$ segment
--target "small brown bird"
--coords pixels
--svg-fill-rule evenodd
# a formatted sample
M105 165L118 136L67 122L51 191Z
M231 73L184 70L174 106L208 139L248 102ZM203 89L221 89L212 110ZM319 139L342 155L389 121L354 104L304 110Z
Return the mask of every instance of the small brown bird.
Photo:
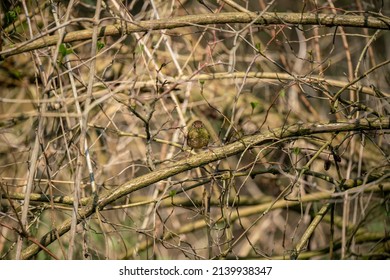
M205 127L202 121L198 120L194 121L192 125L189 129L187 137L187 142L188 146L194 149L199 149L204 147L208 145L210 139L210 135L208 131Z

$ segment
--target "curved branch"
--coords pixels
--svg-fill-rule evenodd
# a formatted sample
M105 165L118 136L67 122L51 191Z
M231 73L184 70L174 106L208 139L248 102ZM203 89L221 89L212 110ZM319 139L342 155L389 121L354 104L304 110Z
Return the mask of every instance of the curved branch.
M333 123L316 123L298 124L282 127L266 134L260 133L253 135L244 137L237 141L222 147L214 148L210 151L205 151L187 158L178 161L170 165L164 166L157 170L135 178L127 182L115 189L88 199L88 205L84 208L78 211L77 222L79 222L108 205L124 196L185 171L244 152L253 147L293 137L306 136L314 134L350 131L375 130L390 129L390 118L370 118L372 119L349 120ZM40 244L46 246L56 240L56 233L60 236L69 231L71 223L71 219L67 219L63 224L44 235L40 240ZM26 259L30 258L39 252L41 248L33 243L22 252L22 258Z
M390 29L390 19L386 17L367 15L362 16L350 15L319 14L309 13L262 13L261 16L256 13L232 12L227 13L192 15L163 19L135 22L127 22L119 24L103 26L98 30L99 37L110 36L122 34L129 34L139 32L146 32L154 30L172 29L182 27L186 27L213 24L240 23L246 23L266 26L282 24L283 25L315 25L333 27L339 26L352 27L360 27L376 29ZM0 55L3 58L28 51L45 47L51 46L56 44L58 40L58 35L46 35L42 37L21 43L17 45L6 46ZM93 29L86 29L67 33L63 40L64 43L92 39Z

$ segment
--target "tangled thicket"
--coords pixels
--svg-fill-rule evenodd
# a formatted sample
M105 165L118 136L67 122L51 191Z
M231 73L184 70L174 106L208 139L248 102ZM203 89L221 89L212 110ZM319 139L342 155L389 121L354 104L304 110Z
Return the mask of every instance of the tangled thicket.
M1 3L0 122L0 258L5 259L49 258L70 259L210 259L221 258L314 259L356 259L389 258L390 174L389 168L390 56L390 3L365 1L316 1L190 1L24 1L8 0ZM189 150L185 140L188 126L195 120L202 120L211 135L210 146L201 150Z

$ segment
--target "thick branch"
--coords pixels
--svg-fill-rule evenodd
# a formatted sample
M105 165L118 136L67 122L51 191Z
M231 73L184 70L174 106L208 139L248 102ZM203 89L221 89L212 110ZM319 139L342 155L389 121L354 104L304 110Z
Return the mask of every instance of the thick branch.
M244 137L235 142L222 147L214 148L210 151L205 151L167 166L163 166L157 170L130 180L114 190L111 190L94 198L89 198L89 202L87 206L78 212L78 222L92 215L96 210L100 210L124 196L180 173L218 160L224 159L230 156L241 153L255 146L263 145L288 138L302 136L308 136L313 134L351 131L376 130L390 129L390 118L377 118L372 119L349 120L341 122L321 124L319 123L297 124L280 128L266 134L259 133L254 135ZM60 236L66 233L70 228L71 220L67 219L63 224L49 232L41 238L40 242L44 247L56 240L56 231ZM30 258L39 252L41 248L37 244L32 244L22 252L22 258L26 259Z
M192 15L164 19L134 22L128 22L120 24L101 27L99 31L99 37L110 36L126 33L146 32L154 30L172 29L182 27L195 26L213 24L240 23L251 23L264 26L281 24L286 25L315 25L333 27L337 26L354 27L362 27L376 29L390 29L390 19L386 17L367 15L362 16L350 15L319 14L307 13L264 13L260 16L256 13L231 12L229 13ZM55 45L58 40L58 35L46 36L41 38L21 43L17 45L7 46L0 52L0 56L4 58L10 56L32 50ZM83 30L67 33L64 38L63 42L71 42L91 39L93 31L91 30Z

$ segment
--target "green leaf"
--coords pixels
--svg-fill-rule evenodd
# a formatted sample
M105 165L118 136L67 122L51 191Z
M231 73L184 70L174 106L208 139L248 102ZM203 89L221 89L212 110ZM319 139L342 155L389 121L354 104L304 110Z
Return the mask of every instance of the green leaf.
M256 43L255 46L258 52L261 53L262 53L262 46L260 42L258 43Z
M294 147L293 152L296 156L297 155L300 153L300 148L298 147Z
M97 50L99 51L104 48L105 45L104 42L98 41L97 44Z
M69 54L73 53L73 50L69 48L67 48L66 44L62 43L63 44L60 44L59 48L59 52L58 63L61 64L65 56Z
M250 102L250 104L252 108L253 111L259 104L259 102Z
M6 12L5 15L5 25L8 25L14 22L17 18L20 13L20 7L18 6L11 10Z
M176 190L171 190L169 193L170 198L171 197L174 197L176 194Z
M66 56L67 52L67 49L64 43L63 43L61 44L60 44L59 48L59 52L62 57Z
M63 44L60 44L59 48L59 52L61 55L63 57L69 54L73 53L73 50L69 48L66 47L66 44L62 43Z

